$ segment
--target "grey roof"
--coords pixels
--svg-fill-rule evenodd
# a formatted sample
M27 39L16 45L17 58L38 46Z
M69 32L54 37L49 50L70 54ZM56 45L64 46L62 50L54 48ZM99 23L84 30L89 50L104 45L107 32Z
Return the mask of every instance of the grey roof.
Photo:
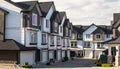
M104 32L106 34L112 34L112 27L111 26L103 25L95 25L98 27L93 33L92 31L93 34L99 32ZM96 32L96 30L97 30L97 31Z
M35 47L26 47L18 42L14 40L10 39L8 39L4 41L0 41L0 50L19 50L17 51L21 50L23 51L30 50L37 50L37 48Z
M0 9L0 10L6 12L4 13L9 13L9 12L1 8Z
M51 1L49 2L41 2L39 3L43 17L47 17L46 16L49 11L51 7L54 3Z
M116 38L114 38L110 40L103 42L103 44L120 44L120 37Z
M66 13L64 12L59 12L60 20L62 23L63 17L64 17Z
M23 8L23 11L31 11L37 2L38 1L26 1L24 2L16 2L15 4L20 7Z
M86 25L82 26L84 25L73 25L73 29L74 31L77 30L75 31L81 34L90 26Z
M58 11L54 11L50 19L51 22L55 22L54 21L60 24L60 19L59 12Z

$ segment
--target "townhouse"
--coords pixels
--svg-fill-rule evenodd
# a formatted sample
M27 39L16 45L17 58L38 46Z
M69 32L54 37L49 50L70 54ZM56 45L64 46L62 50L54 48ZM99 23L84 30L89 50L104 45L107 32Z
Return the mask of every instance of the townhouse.
M41 28L40 20L39 20L42 14L41 13L38 2L36 1L32 2L23 2L15 3L9 0L4 0L0 2L1 14L1 21L0 19L1 27L1 32L0 37L1 35L0 48L0 58L1 62L4 61L8 62L13 61L18 64L23 65L24 63L35 64L35 63L40 61L40 57L39 59L40 54L39 54L40 52L38 48L39 48L39 44L38 41L40 37L37 36L41 33L40 26Z
M97 25L93 24L89 26L83 26L77 25L79 26L74 26L76 30L78 30L76 35L77 39L76 38L77 42L76 47L78 48L78 52L77 50L75 54L78 56L83 56L85 58L96 58L100 56L104 50L108 49L108 46L105 44L102 43L104 42L112 39L112 27L111 26L101 25Z
M15 2L17 3L10 1L12 0L5 0L0 2L0 24L1 28L0 41L0 62L12 62L16 63L20 65L24 65L25 63L34 64L38 63L39 62L46 63L51 60L53 61L57 61L64 60L66 56L67 59L71 58L70 57L70 41L72 25L67 17L65 12L61 12L57 11L53 2L43 2L33 1Z
M107 43L108 47L108 63L113 64L115 64L115 66L120 66L120 13L114 13L113 18L112 24L113 38L112 39L105 42L106 45Z

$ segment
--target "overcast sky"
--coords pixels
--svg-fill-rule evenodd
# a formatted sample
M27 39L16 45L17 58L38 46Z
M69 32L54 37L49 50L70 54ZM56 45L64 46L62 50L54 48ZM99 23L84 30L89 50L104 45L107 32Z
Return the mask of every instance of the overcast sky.
M74 25L80 24L85 25L89 25L93 23L100 25L102 24L106 25L110 25L110 21L113 20L113 13L120 13L120 0L39 0L40 2L47 1L54 1L56 8L58 11L66 11L67 15L67 16ZM12 0L15 1L26 1L24 0Z

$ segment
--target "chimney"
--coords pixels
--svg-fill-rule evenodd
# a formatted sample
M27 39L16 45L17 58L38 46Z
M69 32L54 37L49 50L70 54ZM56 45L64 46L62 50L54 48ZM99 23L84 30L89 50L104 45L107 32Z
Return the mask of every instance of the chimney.
M120 13L114 13L113 15L114 19L113 17L113 22L115 22L119 20L120 18Z

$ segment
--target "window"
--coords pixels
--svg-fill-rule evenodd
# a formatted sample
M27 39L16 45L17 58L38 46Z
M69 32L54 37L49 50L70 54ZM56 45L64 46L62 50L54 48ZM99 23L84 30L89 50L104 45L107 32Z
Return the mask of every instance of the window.
M63 46L65 46L65 39L63 39Z
M37 22L38 18L37 20L37 14L33 13L32 14L32 25L37 26Z
M66 36L68 36L68 28L66 26L66 30L65 33L66 31Z
M54 45L54 36L51 36L51 45Z
M44 43L42 44L47 43L46 40L46 34L42 34L42 43Z
M58 25L55 21L54 26L54 32L57 32L58 30Z
M86 38L90 38L91 37L90 34L86 34Z
M106 37L109 38L110 38L110 34L107 34Z
M104 48L103 45L103 43L102 45L99 41L97 44L97 48L99 48L103 49Z
M71 47L75 46L74 45L72 41L71 43Z
M49 20L46 19L46 27L49 28Z
M30 43L37 43L37 32L30 32Z
M99 39L101 38L101 35L100 34L96 34L96 38Z
M90 42L84 42L84 47L89 48L90 48Z
M60 26L60 31L62 34L62 26Z
M81 38L83 36L80 34L78 34L78 38Z
M67 46L69 46L69 40L67 38Z
M58 38L57 36L57 45L60 45L60 41L61 41L59 36Z

